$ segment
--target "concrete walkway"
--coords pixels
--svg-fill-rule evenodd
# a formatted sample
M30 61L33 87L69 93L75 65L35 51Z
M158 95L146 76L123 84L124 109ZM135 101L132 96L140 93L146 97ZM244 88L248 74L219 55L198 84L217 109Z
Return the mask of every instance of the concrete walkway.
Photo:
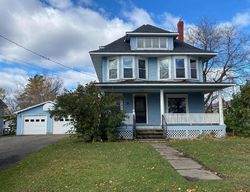
M205 180L217 180L221 179L220 177L208 170L197 162L190 158L184 157L183 154L176 150L171 147L167 146L168 145L161 143L157 143L159 144L151 144L161 155L163 158L167 159L172 166L177 172L188 180L190 181Z

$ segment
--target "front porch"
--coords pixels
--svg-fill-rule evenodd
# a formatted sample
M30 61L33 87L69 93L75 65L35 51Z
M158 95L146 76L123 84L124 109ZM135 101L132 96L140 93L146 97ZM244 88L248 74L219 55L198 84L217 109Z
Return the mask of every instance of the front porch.
M229 86L222 84L188 84L184 83L174 84L158 84L145 84L139 83L138 87L134 84L115 84L111 86L108 84L102 85L105 92L110 92L119 94L124 97L120 103L121 108L127 115L123 125L118 129L119 137L122 139L131 139L136 138L136 134L138 131L145 130L151 131L162 130L163 136L166 138L193 138L203 134L212 134L216 137L221 137L225 136L225 128L223 116L222 101L222 89ZM218 91L219 113L205 113L204 94L216 91Z

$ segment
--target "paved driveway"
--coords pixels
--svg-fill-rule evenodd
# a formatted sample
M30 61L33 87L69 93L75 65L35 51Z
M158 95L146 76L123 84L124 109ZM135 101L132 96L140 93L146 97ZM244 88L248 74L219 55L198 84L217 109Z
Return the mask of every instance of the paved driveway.
M61 139L65 137L64 135L49 135L45 136L22 136L2 137L0 139L0 171L6 168L12 164L22 159L27 156L27 155L44 147Z

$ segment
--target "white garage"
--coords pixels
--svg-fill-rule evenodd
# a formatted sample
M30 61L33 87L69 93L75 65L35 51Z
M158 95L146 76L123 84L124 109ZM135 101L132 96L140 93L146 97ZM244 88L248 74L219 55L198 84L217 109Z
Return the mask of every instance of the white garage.
M71 119L69 118L60 118L62 119L58 120L53 119L53 134L68 134L71 129L72 126L70 122Z
M35 116L29 115L28 116L24 116L23 134L24 135L42 135L47 133L47 116L43 115L39 116Z
M57 121L53 118L51 117L50 112L53 108L56 102L48 101L47 102L41 103L21 110L16 112L17 116L17 124L16 135L36 135L57 134L67 134L69 130L70 130L72 126L70 123L71 118L63 118Z

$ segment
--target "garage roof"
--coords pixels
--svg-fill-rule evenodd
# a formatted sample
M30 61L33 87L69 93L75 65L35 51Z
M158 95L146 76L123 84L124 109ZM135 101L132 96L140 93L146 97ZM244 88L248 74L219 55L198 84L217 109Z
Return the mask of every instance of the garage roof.
M51 101L46 101L41 103L25 108L26 109L22 109L20 110L15 112L15 114L21 113L21 112L29 110L33 108L41 106L48 103L57 104L55 102Z

